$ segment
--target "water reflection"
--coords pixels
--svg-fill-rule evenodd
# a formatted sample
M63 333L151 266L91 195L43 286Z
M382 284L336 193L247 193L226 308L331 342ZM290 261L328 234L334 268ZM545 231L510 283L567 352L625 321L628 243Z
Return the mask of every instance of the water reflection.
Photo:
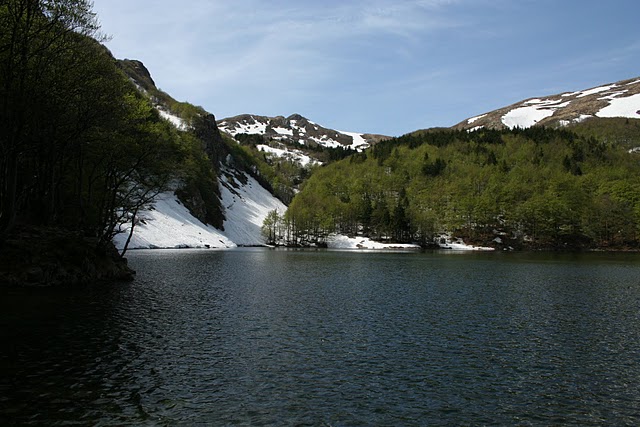
M248 249L235 251L157 251L132 253L131 262L140 273L134 283L66 291L12 292L2 297L2 337L0 424L40 425L207 424L281 425L570 424L577 425L634 424L638 423L640 328L640 259L636 256L495 254L443 255L436 253L376 253Z

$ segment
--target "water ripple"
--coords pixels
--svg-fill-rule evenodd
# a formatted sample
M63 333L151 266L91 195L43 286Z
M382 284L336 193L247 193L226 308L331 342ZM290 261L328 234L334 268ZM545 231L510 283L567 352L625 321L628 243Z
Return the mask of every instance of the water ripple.
M343 426L376 425L631 425L640 423L640 303L640 257L626 256L467 255L283 251L257 250L220 251L136 252L130 261L139 272L136 282L68 291L9 292L3 299L0 400L0 425L320 425Z

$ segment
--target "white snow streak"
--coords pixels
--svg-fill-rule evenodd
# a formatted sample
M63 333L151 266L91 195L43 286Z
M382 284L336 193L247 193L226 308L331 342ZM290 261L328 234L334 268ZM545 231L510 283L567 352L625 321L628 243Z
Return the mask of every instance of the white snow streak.
M640 94L636 94L627 97L611 99L610 104L606 107L602 108L595 116L606 118L607 117L617 117L640 118Z
M579 98L598 93L607 91L612 89L613 88L617 87L616 83L611 85L603 86L579 92L576 92L578 98Z
M158 108L157 110L162 118L163 118L168 121L175 126L178 130L182 130L184 131L188 129L188 127L184 121L180 117Z
M472 124L478 120L479 120L487 116L487 114L481 114L483 115L476 116L469 119L467 120L468 124Z
M351 147L352 149L356 149L360 151L369 147L369 143L363 138L363 134L353 132L341 131L337 131L340 133L351 137L353 141Z
M237 245L253 246L258 245L264 245L264 239L261 233L261 227L269 211L277 210L281 213L285 212L286 206L266 190L253 178L249 176L247 185L242 185L234 178L233 182L229 182L227 178L223 176L224 184L220 188L225 209L224 234ZM228 187L234 188L232 192Z
M167 192L159 195L154 208L140 213L138 217L141 221L135 226L133 236L129 246L130 249L151 248L177 248L184 247L203 248L208 246L212 248L223 248L236 247L235 243L230 240L220 231L211 226L206 225L191 215L187 208L180 203L172 192ZM119 234L113 239L117 249L123 249L131 226L126 226L123 233Z

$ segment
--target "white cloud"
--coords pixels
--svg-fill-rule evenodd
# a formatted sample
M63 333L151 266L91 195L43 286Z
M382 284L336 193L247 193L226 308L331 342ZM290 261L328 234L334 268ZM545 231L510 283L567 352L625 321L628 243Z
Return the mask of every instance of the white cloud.
M582 24L591 18L598 20L608 8L578 10L583 20L574 23L575 8L548 0L517 2L510 0L300 0L191 0L184 2L164 0L94 0L95 8L103 24L103 31L114 36L108 46L118 58L137 58L147 65L159 87L178 99L198 104L221 117L242 113L269 114L307 113L312 119L320 120L320 116L355 116L361 123L378 125L387 120L382 110L404 108L399 114L408 121L410 115L423 117L430 108L439 115L432 120L451 115L447 122L455 123L466 116L487 110L489 101L495 107L530 96L540 95L540 87L553 83L560 86L557 91L576 89L598 84L636 75L636 71L623 75L637 59L638 43L594 43L601 38L622 37L616 34L634 25L619 25L620 30L595 36ZM631 13L620 18L612 9L611 20L632 22ZM602 78L614 65L621 70L615 76ZM377 130L357 123L351 130L370 131ZM593 43L578 44L584 32ZM632 31L625 32L626 40L637 40ZM349 124L339 123L339 127L349 129ZM549 14L551 4L557 13Z

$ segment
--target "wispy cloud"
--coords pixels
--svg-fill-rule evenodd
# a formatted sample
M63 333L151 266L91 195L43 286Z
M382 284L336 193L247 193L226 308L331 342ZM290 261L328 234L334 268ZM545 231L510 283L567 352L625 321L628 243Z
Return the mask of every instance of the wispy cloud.
M241 113L276 114L311 111L313 119L321 120L321 115L382 117L384 113L371 105L379 102L405 106L406 111L425 109L426 103L447 104L449 97L459 97L449 104L463 105L474 114L487 108L487 98L497 103L502 99L534 94L553 79L559 86L576 79L571 87L582 88L580 78L601 79L616 63L620 74L637 62L639 46L633 11L640 12L637 1L623 0L629 13L621 15L597 0L588 0L585 7L545 0L325 0L321 1L301 0L191 0L184 2L169 0L93 0L105 33L114 35L109 45L116 56L140 59L147 64L159 86L177 98L197 103L221 116ZM585 22L616 22L616 31L605 31L596 35ZM456 113L442 109L440 115Z
M120 21L112 43L114 49L137 53L143 60L148 56L161 81L168 75L188 77L177 85L190 93L202 90L203 85L208 85L210 91L232 92L231 85L238 92L263 85L282 86L282 92L304 85L308 90L348 76L350 67L365 66L370 57L383 54L389 62L396 55L407 58L413 55L407 45L418 44L429 34L450 28L459 27L461 23L446 13L446 7L458 2L444 0L320 2L266 2L255 0L240 0L232 2L199 0L181 4L165 1L141 1L133 3L123 0L108 0L114 8L123 7L126 12L120 17L131 22ZM144 12L150 19L139 19Z

